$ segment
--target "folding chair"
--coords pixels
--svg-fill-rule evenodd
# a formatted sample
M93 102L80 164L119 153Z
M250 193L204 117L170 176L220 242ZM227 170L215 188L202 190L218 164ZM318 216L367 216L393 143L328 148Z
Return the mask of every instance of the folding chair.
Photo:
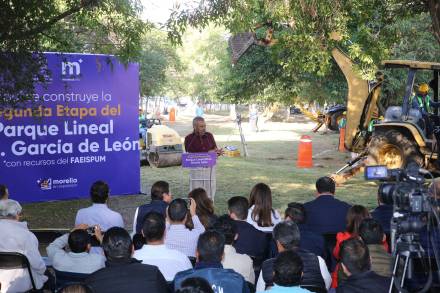
M32 273L31 267L29 262L26 256L23 254L16 252L0 252L0 269L2 270L23 269L27 269L29 274L33 290L37 290Z
M76 273L61 271L56 270L54 269L56 281L56 291L61 291L59 290L69 285L81 283L85 282L83 281L91 274Z

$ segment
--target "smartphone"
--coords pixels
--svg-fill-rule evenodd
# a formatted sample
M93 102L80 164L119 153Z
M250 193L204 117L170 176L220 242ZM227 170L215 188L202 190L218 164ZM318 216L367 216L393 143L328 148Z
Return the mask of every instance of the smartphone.
M90 226L92 227L88 227L86 230L88 234L93 235L95 234L95 226Z
M187 203L189 207L191 204L191 198L181 198L184 199Z

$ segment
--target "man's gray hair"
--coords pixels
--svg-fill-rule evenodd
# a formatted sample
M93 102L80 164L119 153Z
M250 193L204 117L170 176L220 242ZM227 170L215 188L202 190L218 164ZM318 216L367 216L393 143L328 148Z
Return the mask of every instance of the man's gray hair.
M278 242L287 250L291 250L295 248L299 247L300 241L300 232L297 224L292 221L284 221L279 223L274 227L273 232L273 239Z
M17 201L9 199L7 200L0 200L0 217L5 218L14 218L22 212L22 207Z
M198 116L194 118L193 121L193 126L194 130L197 124L197 122L202 121L204 122L206 120L202 117Z

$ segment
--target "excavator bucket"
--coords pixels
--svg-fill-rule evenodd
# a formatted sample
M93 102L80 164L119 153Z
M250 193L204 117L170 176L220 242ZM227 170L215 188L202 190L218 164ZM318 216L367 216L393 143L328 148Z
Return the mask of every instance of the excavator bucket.
M365 123L360 120L368 118L363 116L364 111L358 111L365 108L366 102L369 96L369 89L368 82L360 77L358 73L356 73L353 67L353 63L349 57L336 48L332 50L332 54L335 60L342 71L347 81L348 85L347 110L347 121L345 133L345 147L351 151L357 151L358 148L365 147L365 142L363 146L356 145L356 139L359 138L360 124Z

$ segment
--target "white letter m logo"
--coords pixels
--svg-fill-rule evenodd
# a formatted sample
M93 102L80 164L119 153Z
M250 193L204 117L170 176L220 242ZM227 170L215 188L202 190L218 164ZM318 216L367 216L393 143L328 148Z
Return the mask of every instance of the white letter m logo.
M82 62L81 58L78 62L62 62L62 75L65 76L79 76L81 72L80 67L80 63Z

